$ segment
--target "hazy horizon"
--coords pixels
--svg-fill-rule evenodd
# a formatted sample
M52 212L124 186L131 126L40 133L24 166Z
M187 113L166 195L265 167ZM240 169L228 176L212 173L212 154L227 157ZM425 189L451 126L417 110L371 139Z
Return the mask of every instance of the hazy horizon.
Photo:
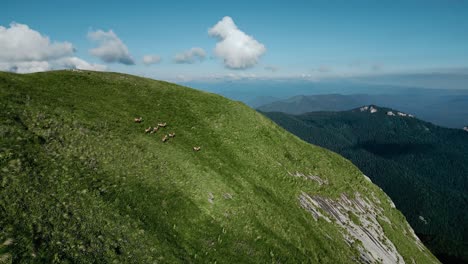
M263 1L240 1L220 5L213 1L198 3L183 1L178 5L145 1L139 4L121 2L113 3L83 1L78 5L72 2L36 1L17 2L8 0L0 11L0 70L18 72L33 72L69 68L114 71L176 82L205 81L236 81L240 79L271 80L285 79L294 80L326 81L330 79L355 80L383 84L419 86L429 88L465 88L468 70L468 15L468 1L400 1L394 2L354 1L350 3L340 3L333 1L315 1L311 2L291 1L286 5ZM437 82L421 80L421 76L430 76L439 75Z

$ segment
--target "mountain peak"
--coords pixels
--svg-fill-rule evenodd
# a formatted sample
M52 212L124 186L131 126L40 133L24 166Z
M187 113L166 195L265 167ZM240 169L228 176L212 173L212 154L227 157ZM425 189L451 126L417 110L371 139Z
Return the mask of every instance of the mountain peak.
M302 114L321 111L347 111L351 109L359 111L359 108L372 106L377 109L377 113L384 114L388 111L392 111L395 116L406 117L411 117L418 116L431 123L447 127L456 128L461 128L466 125L467 118L468 100L466 95L460 95L440 96L440 93L431 94L431 91L421 90L410 90L410 91L394 94L351 94L347 95L333 94L326 94L305 96L301 96L302 100L294 97L274 102L268 103L262 106L257 106L257 109L263 112L283 112L289 114ZM410 111L410 113L403 112L400 110ZM376 107L376 105L381 106L386 107ZM398 108L400 111L393 110ZM369 112L369 109L364 112ZM402 113L399 116L398 112Z
M363 106L359 108L360 112L367 112L372 113L370 114L376 113L378 112L378 108L377 107L373 105L368 105L370 106Z

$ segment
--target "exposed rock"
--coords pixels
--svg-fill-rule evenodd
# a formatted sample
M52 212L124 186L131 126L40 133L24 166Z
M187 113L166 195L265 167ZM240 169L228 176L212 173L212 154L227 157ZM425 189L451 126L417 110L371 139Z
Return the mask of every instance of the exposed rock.
M331 220L326 216L321 213L318 209L319 208L320 208L319 204L313 199L310 196L303 192L299 197L300 205L305 209L310 212L315 220L318 221L319 217L320 217L327 221L327 222L331 222Z
M425 249L424 245L423 244L419 238L415 233L411 226L407 223L407 227L412 237L415 239L417 247L422 251L426 250Z
M368 176L364 175L363 175L366 180L370 182L372 182L372 181Z
M378 198L374 192L371 192L371 196L373 201L374 202L378 204L381 204L381 202L379 198Z
M288 172L288 173L290 176L299 177L312 180L317 182L320 186L325 184L326 186L329 183L327 178L324 180L318 176L314 175L306 175L302 173L298 172L292 173Z
M409 117L414 118L414 115L401 112L396 112L396 114L392 111L388 111L385 113L389 116L394 116Z
M420 216L418 217L420 221L421 221L425 224L426 224L427 226L428 222L423 216Z
M396 116L407 117L414 118L414 115L401 112L396 112L396 114L392 111L388 111L385 113L389 116Z
M360 111L363 112L369 111L370 113L374 113L378 112L378 109L373 106L364 106L360 108Z
M406 263L392 242L387 238L378 220L382 220L391 224L390 220L383 215L380 207L374 205L369 199L361 197L359 193L355 193L355 198L351 199L344 194L337 200L316 196L311 196L303 191L299 197L300 205L310 213L316 221L321 218L328 222L333 221L343 228L343 236L347 243L351 245L356 241L361 241L357 244L361 254L360 260L365 263Z
M463 130L468 132L468 126L465 126L463 129Z

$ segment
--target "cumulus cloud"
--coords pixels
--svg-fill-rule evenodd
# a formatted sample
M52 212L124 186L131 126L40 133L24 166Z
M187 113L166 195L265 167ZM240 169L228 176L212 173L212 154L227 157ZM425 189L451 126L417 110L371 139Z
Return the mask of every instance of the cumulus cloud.
M93 41L97 43L97 47L90 50L90 54L99 58L103 61L107 63L121 63L127 65L134 65L135 63L129 52L127 47L115 33L111 30L107 31L97 30L88 33L88 38Z
M0 26L0 70L5 71L10 71L20 73L26 73L44 71L55 69L72 68L94 70L106 70L104 65L91 64L74 56L75 50L72 44L68 42L53 42L46 36L30 28L27 24L11 23L9 27Z
M77 57L66 57L54 62L52 62L67 68L74 69L89 70L100 71L104 71L108 68L104 65L89 63L88 62Z
M143 63L146 65L156 64L160 63L161 59L161 57L157 55L144 55L143 58Z
M175 55L174 60L177 63L193 63L197 61L202 61L206 57L206 53L203 49L198 47L194 47L187 51L182 52Z
M18 73L24 73L39 72L46 71L51 69L51 66L48 61L0 61L0 71L8 71Z
M44 61L58 58L74 54L74 49L71 43L67 42L57 43L59 42L51 42L49 38L40 34L40 33L29 28L27 25L15 23L11 23L9 28L6 28L0 25L0 61Z
M208 35L218 38L219 42L217 43L214 51L216 56L223 59L226 67L234 69L243 69L251 67L257 64L261 55L265 54L266 50L264 45L242 31L236 26L232 18L228 16L226 16L209 30Z

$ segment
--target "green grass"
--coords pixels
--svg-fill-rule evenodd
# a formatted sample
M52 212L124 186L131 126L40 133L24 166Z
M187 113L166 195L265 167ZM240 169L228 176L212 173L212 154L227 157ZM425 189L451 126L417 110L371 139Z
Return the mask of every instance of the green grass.
M346 244L337 225L323 221L314 221L311 215L300 207L297 196L302 192L336 198L343 192L351 194L359 190L364 196L373 191L386 198L381 190L364 180L360 171L341 156L321 148L307 144L240 102L168 83L114 73L57 71L24 75L0 73L0 241L12 238L15 242L8 249L15 263L154 263L190 262L195 263L350 263L357 258L357 251ZM393 241L403 240L406 221L398 211L387 208L386 215L394 224ZM434 259L431 254L420 252L414 243L407 242L403 255L408 262L412 257L422 264ZM329 185L320 186L313 181L289 176L288 172L296 171L318 175L329 180ZM145 134L144 128L166 121L169 126L153 135ZM165 143L161 142L163 133L176 132L176 137ZM142 124L133 123L133 117L144 117ZM193 146L201 146L201 151L193 152Z
M468 213L468 188L468 133L460 129L445 128L414 118L387 115L387 111L398 112L387 108L378 107L378 113L362 112L358 109L339 112L314 112L301 115L292 115L271 112L265 114L284 128L308 142L321 146L336 152L349 159L389 195L425 244L443 262L468 262ZM427 220L423 221L419 217L423 217Z
M358 217L355 213L351 212L348 212L348 215L352 222L357 225L362 225L362 224Z

